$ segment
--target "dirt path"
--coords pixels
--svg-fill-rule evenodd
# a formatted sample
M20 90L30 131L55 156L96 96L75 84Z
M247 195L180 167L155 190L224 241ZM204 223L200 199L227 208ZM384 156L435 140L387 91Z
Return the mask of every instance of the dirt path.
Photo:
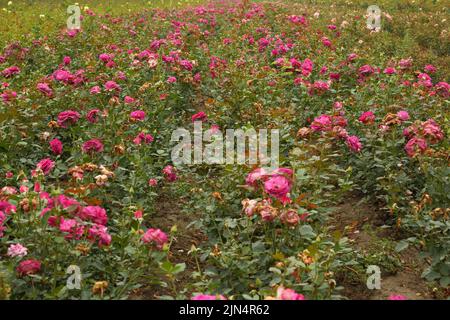
M175 199L166 195L157 199L156 212L149 220L148 224L159 228L168 232L173 226L177 226L177 231L171 246L170 254L169 258L172 263L186 263L186 268L184 272L177 275L176 286L179 290L187 288L186 296L189 297L192 293L189 289L189 285L193 280L191 276L193 272L197 271L197 265L193 256L188 253L191 249L192 245L199 247L202 242L206 240L205 236L198 230L188 225L197 218L194 216L185 214L180 209L182 204L180 199ZM132 299L158 299L158 297L168 295L173 296L172 288L165 288L152 286L148 286L139 290L132 295Z
M425 266L423 261L418 256L419 252L415 248L410 248L400 253L394 251L396 230L385 226L388 216L374 207L361 201L359 197L353 196L346 199L346 202L337 206L331 216L330 226L335 230L339 230L348 237L356 250L363 255L366 260L379 262L367 263L376 265L380 264L381 274L381 290L369 290L363 281L344 281L344 295L351 299L364 299L375 300L386 299L392 294L401 294L412 300L421 299L433 299L432 293L426 281L422 279L420 275ZM360 275L364 280L366 275Z

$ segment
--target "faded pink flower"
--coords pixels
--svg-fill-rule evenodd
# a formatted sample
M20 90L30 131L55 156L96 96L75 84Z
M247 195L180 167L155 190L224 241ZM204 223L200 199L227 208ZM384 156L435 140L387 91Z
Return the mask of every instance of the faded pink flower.
M405 150L408 156L411 157L415 156L419 151L419 153L423 153L426 151L427 147L427 143L425 139L421 138L414 137L409 140L405 146Z
M21 258L27 255L28 253L28 249L19 243L15 244L11 244L8 249L7 254L10 257L21 257Z
M410 119L409 113L406 111L402 110L402 111L397 112L397 117L402 121L406 121Z
M160 249L162 248L164 244L168 242L168 237L164 232L159 229L149 228L145 233L142 238L143 243L154 243Z
M246 179L246 183L248 186L252 186L254 187L256 186L258 181L262 179L267 173L263 168L258 168L256 169L255 169L247 175Z

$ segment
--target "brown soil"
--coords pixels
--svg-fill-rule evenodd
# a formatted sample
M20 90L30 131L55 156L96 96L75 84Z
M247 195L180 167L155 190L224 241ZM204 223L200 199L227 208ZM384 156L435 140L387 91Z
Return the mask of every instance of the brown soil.
M391 228L381 228L386 222L388 217L386 213L382 212L372 205L362 202L360 198L356 196L346 198L346 202L339 205L332 214L331 219L331 228L335 230L340 230L343 234L349 238L355 249L362 253L367 252L376 240L387 239L394 241L398 235L396 230ZM401 294L412 300L421 299L432 299L433 296L425 280L420 277L421 272L425 267L424 262L419 258L417 249L409 248L399 254L401 265L400 270L394 274L384 275L382 274L380 290L369 290L362 281L352 281L343 283L344 289L343 294L350 299L379 300L386 299L392 294Z
M174 225L178 228L170 249L169 260L173 263L185 263L186 267L185 271L177 275L176 286L178 290L189 287L188 284L192 281L191 276L193 272L198 271L196 262L193 256L188 254L191 249L192 245L199 247L201 243L207 239L200 231L189 225L196 217L187 215L181 212L179 199L174 200L173 198L165 196L157 199L156 209L156 213L149 219L148 224L155 227L159 228L168 232ZM161 296L167 295L174 296L173 291L169 285L166 289L159 286L148 286L137 291L132 295L131 299L156 299ZM191 293L188 288L187 297Z

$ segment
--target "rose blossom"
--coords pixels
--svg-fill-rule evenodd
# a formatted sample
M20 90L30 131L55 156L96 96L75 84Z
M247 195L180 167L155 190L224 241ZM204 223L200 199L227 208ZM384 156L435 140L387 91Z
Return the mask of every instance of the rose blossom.
M63 128L66 128L68 124L75 124L78 120L80 118L80 114L78 112L71 110L61 112L58 116L58 125Z
M103 151L104 147L102 143L99 139L92 139L87 141L82 145L82 149L84 153L88 153L101 152Z
M279 300L305 300L305 299L304 295L296 293L294 290L290 289L284 289L281 285L279 288L278 286L276 298Z
M356 152L360 152L362 148L362 145L357 136L349 136L346 139L346 143L347 145L352 151Z
M42 160L37 164L36 169L41 169L45 176L46 175L50 173L54 167L55 163L51 159L47 158Z
M130 113L130 117L132 120L143 121L145 119L146 113L144 111L140 110L137 110Z
M154 242L159 249L161 249L162 248L164 244L168 242L168 238L166 234L162 231L159 229L149 228L145 233L142 238L143 243L149 243Z
M61 141L59 139L55 138L56 139L51 140L49 144L52 151L55 155L59 155L62 154L63 149L63 145Z
M27 255L28 253L28 249L19 243L15 244L11 244L8 249L7 254L8 256L13 257L23 257Z
M291 181L284 176L280 175L274 175L264 182L264 188L267 193L272 196L273 196L278 199L284 203L288 201L287 195L290 191L291 187Z
M22 261L16 269L20 276L34 274L40 271L41 267L41 262L38 261L33 259L28 260Z

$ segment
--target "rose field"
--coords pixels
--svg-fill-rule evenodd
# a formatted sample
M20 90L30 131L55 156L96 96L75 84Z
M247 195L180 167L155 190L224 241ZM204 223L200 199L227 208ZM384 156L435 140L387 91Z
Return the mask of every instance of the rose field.
M449 300L450 294L450 3L443 0L311 1L186 0L178 1L62 1L0 0L0 299L267 300ZM268 149L279 158L275 168L268 167L260 145L256 162L226 154L227 161L207 161L206 146L214 144L225 157L225 145L218 143L228 129L270 133ZM79 28L69 28L70 6L80 7ZM192 134L187 140L173 139L180 128ZM190 162L181 163L173 158L177 150ZM367 7L376 5L380 13L373 17ZM193 145L199 141L203 144L199 153ZM195 125L201 125L203 132L195 134ZM279 146L273 138L277 129Z

